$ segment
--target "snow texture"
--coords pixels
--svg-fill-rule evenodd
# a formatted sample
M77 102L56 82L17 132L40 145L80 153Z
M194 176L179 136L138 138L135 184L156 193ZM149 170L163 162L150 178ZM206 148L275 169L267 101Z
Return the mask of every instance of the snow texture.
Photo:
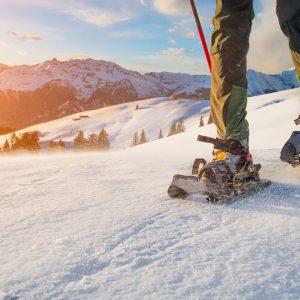
M282 146L296 127L292 121L299 113L299 89L249 99L248 116L251 126L251 147L254 160L263 164L262 177L273 180L273 185L262 193L230 205L208 205L202 197L192 197L187 200L173 200L168 197L166 191L174 173L189 174L195 155L210 159L211 145L196 143L197 133L215 135L214 125L198 128L198 121L184 133L125 150L114 151L107 153L94 153L5 157L0 157L2 170L0 184L0 297L6 300L19 299L300 299L300 170L279 161L279 154ZM152 123L155 128L158 117L157 112L153 116Z

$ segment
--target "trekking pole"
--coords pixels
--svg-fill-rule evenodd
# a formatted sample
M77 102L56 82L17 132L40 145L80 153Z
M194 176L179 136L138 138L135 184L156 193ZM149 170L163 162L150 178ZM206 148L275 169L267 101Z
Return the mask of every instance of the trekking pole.
M208 50L207 45L203 31L200 21L200 19L197 10L194 0L190 0L190 2L195 20L198 30L198 31L200 38L205 54L207 62L210 71L211 73L211 62L210 55Z

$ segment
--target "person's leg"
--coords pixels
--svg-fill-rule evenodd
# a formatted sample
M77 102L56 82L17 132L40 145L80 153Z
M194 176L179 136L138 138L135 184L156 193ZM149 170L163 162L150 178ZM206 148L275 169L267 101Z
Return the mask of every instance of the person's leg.
M249 47L249 39L253 16L253 0L216 0L216 12L213 20L214 30L212 37L211 55L212 65L211 107L211 113L213 121L217 127L218 131L218 138L237 140L245 144L249 137L249 132L248 123L246 119L247 91L247 82L246 73L247 69L246 58Z
M283 32L288 38L293 61L295 66L296 72L297 77L300 84L300 0L277 0L277 6L276 10L280 26Z

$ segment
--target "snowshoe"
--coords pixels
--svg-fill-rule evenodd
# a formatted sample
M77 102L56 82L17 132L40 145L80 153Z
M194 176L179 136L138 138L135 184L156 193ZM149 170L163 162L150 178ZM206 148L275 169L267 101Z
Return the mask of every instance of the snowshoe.
M188 176L177 174L172 177L173 178L172 182L168 189L168 193L171 198L175 198L182 199L186 198L188 196L195 194L203 194L204 196L204 185L201 184L197 176Z
M243 146L243 144L235 140L227 140L215 139L211 140L206 137L200 136L198 140L206 142L210 142L214 144L214 157L213 161L207 164L199 170L199 181L205 185L205 190L208 195L208 201L212 202L221 201L229 201L235 197L244 195L251 191L256 191L256 189L261 187L260 182L259 171L262 166L258 164L254 165L250 154L247 148Z
M293 167L300 166L300 131L294 131L289 139L282 148L280 157L282 161L286 162L292 165Z
M210 202L229 202L234 200L235 198L248 196L257 192L270 184L270 182L266 181L261 181L259 175L259 171L261 167L259 164L253 165L249 168L240 172L234 173L223 160L217 160L209 163L203 168L199 171L199 182L203 184L205 192L208 196L207 200Z
M171 198L180 199L184 199L190 196L195 195L202 196L206 198L208 202L213 203L219 202L220 203L231 203L241 198L247 197L257 193L262 190L271 185L271 181L267 180L260 179L259 181L252 181L244 182L243 185L235 186L235 190L230 193L227 190L227 193L222 192L218 189L213 190L212 186L208 187L203 182L198 180L200 179L196 176L189 176L177 174L172 177L173 178L172 182L168 189L168 193Z
M168 190L170 197L175 198L184 198L187 196L195 194L206 195L209 202L232 202L241 197L249 196L258 192L271 184L269 180L261 180L259 176L259 172L261 165L257 164L253 164L251 156L245 147L237 141L231 140L226 140L215 139L203 136L199 136L198 141L213 143L215 147L215 157L213 161L208 163L203 159L196 159L193 166L192 172L193 176L175 175L171 184Z

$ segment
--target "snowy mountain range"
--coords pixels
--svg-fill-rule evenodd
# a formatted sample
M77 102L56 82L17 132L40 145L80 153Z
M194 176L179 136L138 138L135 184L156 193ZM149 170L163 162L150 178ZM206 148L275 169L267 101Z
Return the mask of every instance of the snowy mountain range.
M21 128L31 125L52 120L75 113L135 100L157 97L169 96L182 91L186 94L202 94L207 99L210 86L210 77L206 75L193 75L178 73L167 73L169 72L143 74L125 69L115 63L90 59L80 60L60 61L54 59L35 65L24 65L12 67L0 64L0 127L8 126L16 128ZM293 71L288 71L278 75L268 75L250 70L248 74L249 82L249 95L256 95L298 87Z

